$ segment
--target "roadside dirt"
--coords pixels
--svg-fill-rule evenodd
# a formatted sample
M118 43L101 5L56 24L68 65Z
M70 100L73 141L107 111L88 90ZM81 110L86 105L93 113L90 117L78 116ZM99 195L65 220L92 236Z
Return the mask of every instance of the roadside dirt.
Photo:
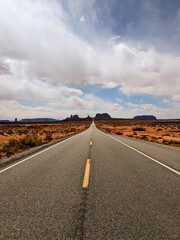
M0 124L0 159L3 159L24 151L31 148L51 142L56 141L67 136L73 135L83 131L89 127L92 121L63 121L56 123L15 123L17 124L10 123L6 123Z
M161 121L159 120L155 121L151 121L145 120L147 121L137 120L120 120L112 119L110 120L96 120L95 122L97 127L104 132L129 137L131 137L148 141L173 146L180 147L180 122L179 120L175 121Z

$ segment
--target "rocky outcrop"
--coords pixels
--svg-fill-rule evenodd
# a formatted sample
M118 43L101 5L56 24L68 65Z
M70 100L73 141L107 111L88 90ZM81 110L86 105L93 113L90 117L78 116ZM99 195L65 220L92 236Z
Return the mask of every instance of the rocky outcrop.
M157 120L155 116L151 115L142 115L140 116L135 116L134 119L137 120Z
M66 120L72 120L79 119L79 116L77 115L71 115L71 116L66 118Z
M104 113L100 114L102 113L97 113L95 117L95 119L111 119L111 117L108 113Z

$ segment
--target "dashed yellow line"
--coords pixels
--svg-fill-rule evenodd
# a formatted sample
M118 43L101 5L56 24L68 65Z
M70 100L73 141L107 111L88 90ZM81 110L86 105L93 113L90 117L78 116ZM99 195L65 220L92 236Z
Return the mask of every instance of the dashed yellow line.
M90 168L90 163L91 159L87 159L87 161L85 171L83 183L82 187L85 188L87 188L89 183Z
M92 141L90 141L90 146L92 146Z

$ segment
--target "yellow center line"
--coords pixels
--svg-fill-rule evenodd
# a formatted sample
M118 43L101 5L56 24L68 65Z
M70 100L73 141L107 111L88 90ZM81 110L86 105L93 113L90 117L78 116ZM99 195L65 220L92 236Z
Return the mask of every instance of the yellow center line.
M90 141L90 146L92 146L92 141Z
M82 187L85 188L87 188L89 183L90 168L90 163L91 159L87 159L87 161L85 171L83 183Z

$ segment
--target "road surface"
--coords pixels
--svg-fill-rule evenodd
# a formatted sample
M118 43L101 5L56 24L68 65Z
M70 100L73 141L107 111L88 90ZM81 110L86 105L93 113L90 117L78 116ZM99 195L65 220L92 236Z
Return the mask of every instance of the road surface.
M96 240L125 239L131 240L139 239L143 240L156 239L180 239L179 219L180 215L180 151L154 144L124 137L104 134L92 124L89 129L36 154L9 165L0 169L0 239L49 239L78 239Z

